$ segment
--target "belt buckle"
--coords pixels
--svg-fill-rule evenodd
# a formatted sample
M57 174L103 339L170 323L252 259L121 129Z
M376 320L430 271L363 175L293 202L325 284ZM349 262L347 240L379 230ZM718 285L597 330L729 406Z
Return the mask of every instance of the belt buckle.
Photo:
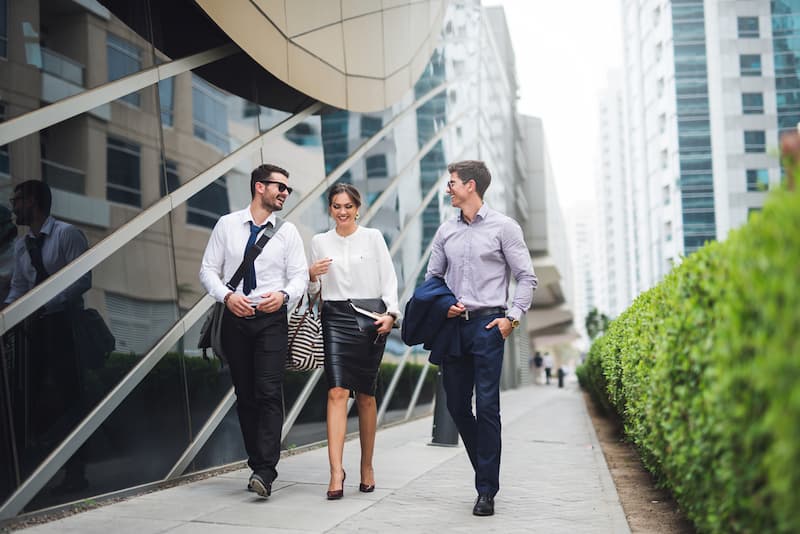
M463 314L466 321L469 321L470 319L469 314L469 310L465 310Z

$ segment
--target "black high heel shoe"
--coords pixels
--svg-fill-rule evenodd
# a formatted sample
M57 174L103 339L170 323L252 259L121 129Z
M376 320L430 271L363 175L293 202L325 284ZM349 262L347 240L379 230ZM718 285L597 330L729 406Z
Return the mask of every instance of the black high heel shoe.
M327 500L337 500L343 498L343 490L344 482L346 478L346 472L343 471L342 489L336 490L327 490Z
M369 493L374 492L375 488L375 485L368 485L361 483L359 485L359 491L365 493Z

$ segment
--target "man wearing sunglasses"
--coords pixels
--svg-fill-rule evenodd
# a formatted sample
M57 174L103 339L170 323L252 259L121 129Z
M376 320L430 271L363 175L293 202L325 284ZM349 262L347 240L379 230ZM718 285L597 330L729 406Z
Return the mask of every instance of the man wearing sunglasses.
M265 163L252 171L250 183L252 200L248 207L221 217L214 227L202 260L200 279L209 294L226 307L222 320L222 343L237 397L237 409L249 465L253 472L247 488L264 498L270 496L272 482L277 476L276 466L280 453L281 428L283 424L282 383L288 345L287 307L290 301L297 301L306 290L308 273L305 253L300 235L293 223L278 220L276 216L293 190L288 185L289 172L277 166ZM226 286L242 263L245 253L265 231L271 232L275 231L258 256L245 266L243 280L234 287Z

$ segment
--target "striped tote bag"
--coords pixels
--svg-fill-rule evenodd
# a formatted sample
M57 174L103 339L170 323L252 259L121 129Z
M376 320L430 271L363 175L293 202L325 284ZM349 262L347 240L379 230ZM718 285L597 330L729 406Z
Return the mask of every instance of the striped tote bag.
M303 297L291 314L288 321L289 347L285 368L289 371L303 372L323 367L324 359L323 338L321 320L315 309L320 292L314 299L308 299L308 307L303 312Z

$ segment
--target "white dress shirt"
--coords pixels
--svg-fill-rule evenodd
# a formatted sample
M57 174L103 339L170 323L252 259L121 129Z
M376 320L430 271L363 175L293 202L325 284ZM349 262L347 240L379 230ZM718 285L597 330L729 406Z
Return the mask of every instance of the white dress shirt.
M379 298L383 300L389 313L400 314L398 302L398 283L391 256L381 233L375 229L358 226L355 232L343 238L333 229L327 232L313 236L311 243L311 259L312 263L324 258L332 258L328 273L321 275L318 282L309 284L309 289L312 294L319 292L321 286L323 300L337 300Z
M285 221L275 234L267 243L260 255L255 259L256 287L248 296L252 301L257 302L260 296L268 292L285 291L289 294L290 304L298 300L306 290L308 279L308 270L302 240L295 226L291 223ZM200 272L201 283L214 299L221 302L230 291L226 285L241 263L250 235L250 222L254 222L249 207L241 210L222 216L214 227L203 257ZM242 280L235 289L237 293L244 294ZM276 223L276 214L272 213L266 222Z
M52 275L88 250L88 240L81 230L71 224L57 220L48 215L40 231L44 236L41 248L43 263L48 275ZM5 300L6 304L12 303L35 286L36 272L25 244L25 238L33 235L30 230L23 236L18 237L14 244L15 265L9 292ZM91 287L91 270L83 275L75 282L45 305L45 313L52 313L64 310L66 306L77 299Z

